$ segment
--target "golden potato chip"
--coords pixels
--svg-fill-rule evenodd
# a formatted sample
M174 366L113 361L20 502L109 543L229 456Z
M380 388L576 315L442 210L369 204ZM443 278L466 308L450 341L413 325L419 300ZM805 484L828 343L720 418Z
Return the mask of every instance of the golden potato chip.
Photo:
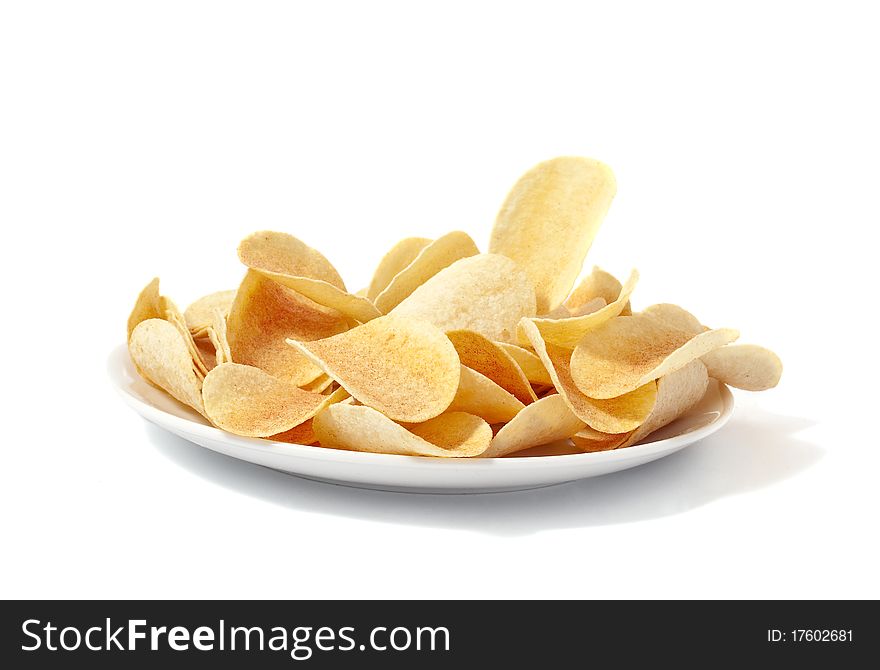
M202 393L206 415L216 426L234 434L251 437L267 437L288 431L313 417L317 411L327 404L328 397L304 391L255 367L234 363L224 363L210 371L203 382Z
M192 407L201 413L205 413L201 392L202 384L193 367L193 360L184 338L176 327L164 319L150 318L138 323L133 330L129 342L130 355L137 369L144 377L179 401Z
M461 363L487 377L517 398L521 403L528 404L538 398L525 375L516 362L505 350L480 334L469 330L455 330L445 333L458 353Z
M631 433L617 434L609 434L597 431L589 427L586 427L571 437L572 442L579 451L588 453L612 450L618 448L627 440Z
M217 292L204 296L188 306L184 312L184 319L187 326L194 335L213 323L213 311L218 308L224 316L228 314L236 294L236 290Z
M437 416L446 410L455 396L460 376L460 361L453 345L439 329L422 320L392 314L378 318L351 330L329 338L310 342L288 341L290 345L304 354L359 401L380 411L395 421L422 422Z
M652 381L630 392L614 398L606 399L596 399L584 395L573 382L570 367L571 351L543 340L537 326L528 319L522 319L520 325L550 375L555 387L574 414L590 427L603 433L623 433L635 429L649 416L656 399L656 384Z
M208 333L212 334L211 329L206 329L203 336L194 338L194 341L200 356L208 371L214 368L218 364L217 359L217 349L215 344Z
M312 445L317 443L317 437L315 434L313 424L313 418L309 418L304 422L284 432L270 436L266 439L274 441L304 445ZM321 408L350 399L349 395L343 388L339 388L327 396Z
M489 251L507 256L517 262L525 271L535 288L537 313L547 313L562 303L569 294L580 272L587 253L616 192L616 184L612 171L606 165L591 159L575 157L560 157L539 164L526 173L514 186L500 210L492 232Z
M507 422L514 418L525 406L523 403L506 390L484 375L467 367L462 364L460 382L455 396L447 411L460 411L478 416L491 424Z
M515 361L530 383L539 386L551 386L553 382L549 374L538 356L532 351L514 344L499 342L495 343L504 350Z
M418 318L428 321L444 331L457 330L472 330L491 340L511 341L516 334L516 325L521 317L535 315L534 290L524 272L509 258L495 254L482 254L459 260L439 272L415 290L390 312L398 316Z
M381 313L388 313L422 285L442 270L460 259L477 255L479 251L476 245L469 235L460 231L454 231L431 242L419 251L410 263L393 276L387 285L375 298L374 303Z
M499 457L533 447L568 438L583 428L585 424L571 410L561 395L551 395L527 406L500 429L493 439L488 449L483 453L481 457Z
M630 316L620 316L585 334L573 352L570 363L572 379L581 392L592 398L606 399L620 396L681 368L693 360L736 339L739 333L732 329L717 329L694 335L670 326L649 316L635 314Z
M272 273L295 277L303 277L323 281L343 291L345 287L343 280L333 265L321 253L307 245L297 238L286 233L267 231L261 231L252 234L241 241L237 251L241 262L249 268L262 270Z
M710 330L701 324L699 320L691 313L677 305L665 303L648 306L640 314L660 321L672 327L694 335Z
M597 310L582 311L582 307L598 299L602 299L603 303L600 307L613 302L619 298L622 288L621 283L614 276L595 266L592 271L566 299L564 304L572 314L584 314ZM630 307L627 303L620 314L625 315L631 314Z
M240 260L249 268L258 272L270 279L291 289L321 305L338 311L358 321L365 322L377 317L380 313L367 298L347 293L341 278L333 266L320 253L306 245L296 238L287 234L263 231L247 237L240 243L238 251Z
M398 273L408 266L432 240L418 237L409 237L400 241L383 257L375 271L370 284L364 296L373 301L385 289Z
M492 428L483 420L478 417L461 412L449 412L408 429L396 423L380 412L366 405L334 404L320 412L313 420L314 431L322 446L369 452L418 456L445 457L466 457L477 456L487 449L492 438Z
M781 378L782 370L782 362L774 352L760 346L747 344L725 346L703 355L701 359L707 368L709 376L731 386L750 391L761 391L775 387Z
M300 386L305 390L315 393L321 393L334 383L334 380L327 375L322 373L319 377L307 384Z
M214 360L215 366L224 363L232 362L231 351L228 343L227 334L227 320L226 313L219 308L215 308L213 311L211 324L208 329L208 337L214 347L215 353Z
M700 360L694 360L681 368L660 378L657 382L657 400L651 413L644 423L635 430L620 446L625 447L633 445L642 440L655 431L670 423L691 409L703 398L709 382L706 368Z
M130 339L132 332L137 325L143 321L153 318L165 319L164 308L161 301L159 290L159 278L156 277L141 291L131 312L127 322L127 337Z
M164 314L164 318L174 326L180 333L189 351L196 374L203 380L208 371L208 367L202 357L191 333L185 322L183 315L173 301L166 297L160 296L160 302Z
M585 334L620 314L626 306L638 280L638 272L633 270L629 278L623 287L617 299L594 312L568 318L558 319L537 318L532 320L538 329L544 341L569 349L573 349ZM526 344L529 340L521 330L518 332L520 343Z
M596 312L603 308L607 305L606 301L601 297L597 297L582 304L578 307L569 311L569 316L575 317L578 316L582 316ZM621 313L630 309L626 305Z
M348 330L347 320L339 312L323 307L291 290L274 282L255 271L249 270L239 288L227 321L227 337L232 361L260 368L278 378L298 386L307 385L321 375L322 369L286 343L286 339L305 340L319 340Z

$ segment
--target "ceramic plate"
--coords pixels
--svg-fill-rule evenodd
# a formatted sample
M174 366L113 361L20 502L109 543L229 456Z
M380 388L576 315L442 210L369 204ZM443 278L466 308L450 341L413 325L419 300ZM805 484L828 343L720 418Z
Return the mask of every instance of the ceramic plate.
M592 453L564 453L568 447L564 444L548 445L503 458L485 459L445 459L366 453L267 441L262 439L239 437L210 426L202 416L147 383L136 373L125 346L121 345L111 355L108 362L108 375L126 403L147 420L195 444L238 459L306 478L351 486L386 490L429 493L485 493L537 488L610 473L638 466L671 454L702 439L720 429L732 415L734 405L733 396L725 386L712 380L704 399L686 415L651 435L641 444L624 449Z

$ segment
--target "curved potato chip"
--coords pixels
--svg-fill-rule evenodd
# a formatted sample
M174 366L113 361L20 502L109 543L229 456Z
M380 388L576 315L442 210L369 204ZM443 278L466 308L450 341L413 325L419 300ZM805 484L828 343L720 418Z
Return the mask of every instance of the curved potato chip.
M201 358L208 371L214 368L218 364L217 359L217 349L213 339L211 338L212 333L211 329L206 329L201 337L195 337L194 341Z
M418 253L407 266L401 269L375 299L375 306L383 313L388 313L422 285L442 270L460 259L478 255L479 250L470 236L460 231L454 231L431 242Z
M509 258L495 254L482 254L458 260L434 275L392 310L392 314L426 320L445 331L464 329L479 333L491 340L509 341L514 337L518 320L535 314L534 290L524 272Z
M315 434L313 424L313 418L309 418L304 422L284 432L273 435L265 439L281 442L304 445L312 445L318 442ZM327 407L333 404L344 401L350 398L349 394L342 388L339 388L328 396L325 396L325 400L321 408Z
M611 399L594 399L583 394L574 383L571 374L570 365L571 351L544 341L536 325L527 319L523 319L520 325L549 373L556 389L576 416L593 429L606 433L623 433L637 428L649 416L656 399L656 385L653 381L638 388L633 391Z
M228 314L236 294L236 290L214 292L200 298L187 307L184 313L184 319L188 328L195 333L213 324L213 311L218 308L224 316Z
M185 322L183 315L173 301L165 296L161 296L160 300L163 310L165 320L172 324L180 333L190 353L193 366L197 375L203 380L208 371L207 365L201 356L201 354L190 331Z
M201 413L205 414L201 390L203 384L194 371L192 357L181 333L174 325L163 319L151 318L138 323L133 330L129 342L129 349L132 360L141 375L179 401L192 407Z
M315 393L321 393L334 383L334 380L325 374L321 373L315 380L301 386L305 390Z
M619 298L622 288L620 281L614 276L595 265L591 272L574 290L563 303L572 314L585 314L596 310L583 311L581 308L596 300L601 298L604 304L610 304ZM630 305L626 305L620 314L627 315L631 314Z
M399 272L408 266L431 241L429 238L411 237L402 240L389 250L381 260L375 271L369 286L364 296L375 302L376 297L386 288Z
M538 164L521 177L507 197L498 214L491 236L489 251L510 257L522 267L535 287L538 313L545 313L560 305L569 294L580 272L587 253L616 192L616 181L609 167L592 159L576 157L560 157Z
M495 343L504 350L515 361L531 384L549 386L553 384L549 374L540 359L534 352L514 344L499 342Z
M307 358L286 343L286 339L305 340L319 340L348 330L347 320L336 311L321 306L291 290L274 282L255 271L249 269L239 288L227 321L227 337L232 361L260 368L272 375L299 386L307 385L321 375L322 370Z
M625 443L631 433L617 434L607 434L587 427L570 437L572 442L579 451L588 453L612 450L618 448Z
M267 437L288 431L306 421L327 404L328 397L304 391L292 384L277 378L258 368L236 363L225 363L211 370L205 378L202 388L202 393L206 415L216 426L234 434L251 437Z
M581 392L592 398L613 398L629 392L678 369L709 352L733 341L738 337L738 332L732 329L716 329L693 335L650 317L636 314L617 317L584 335L572 354L570 364L572 378Z
M662 303L649 306L643 310L640 314L658 320L672 327L694 335L704 332L708 330L694 315L677 305L666 303Z
M743 390L760 391L775 387L780 380L783 368L781 360L774 352L757 345L743 344L726 346L705 354L701 359L708 369L708 375L726 384Z
M460 382L455 397L446 412L461 411L478 416L491 424L508 422L514 418L525 406L522 402L492 380L480 373L462 365Z
M561 395L551 395L528 405L499 430L488 448L481 457L499 457L533 447L568 438L586 426L570 409Z
M335 267L318 251L310 247L297 238L286 233L270 231L260 231L250 235L240 242L238 249L239 258L245 266L287 276L309 278L325 282L345 292L344 282Z
M287 341L304 354L359 401L382 412L393 420L407 422L422 422L437 416L446 410L455 396L460 376L460 361L453 345L443 333L426 321L394 315L386 315L339 335L311 342Z
M577 308L569 311L569 315L573 317L591 314L598 311L607 305L606 301L602 297L597 297L581 305ZM621 314L629 310L628 302Z
M478 333L467 330L455 330L445 333L458 353L461 363L485 376L513 395L524 404L532 403L537 397L527 378L514 359L502 348Z
M227 334L227 320L226 313L219 308L215 308L211 317L211 324L207 330L207 335L214 348L214 367L223 363L232 362L231 351L228 343Z
M308 278L290 276L253 268L268 278L299 293L320 305L337 311L360 322L364 323L382 315L367 298L348 293L324 281Z
M127 338L130 339L132 332L137 325L143 321L153 318L165 319L164 310L159 291L159 278L157 277L149 282L139 294L127 322Z
M623 287L617 299L594 312L568 318L556 319L540 318L532 319L545 341L564 348L573 349L578 343L585 333L595 329L611 319L620 315L629 302L630 297L638 281L638 272L634 269ZM520 328L518 334L521 343L527 343L528 339Z
M396 423L380 412L366 405L335 404L321 411L313 420L313 427L321 446L379 453L439 457L466 457L477 456L487 449L493 436L491 428L483 419L461 412L447 413L408 429Z

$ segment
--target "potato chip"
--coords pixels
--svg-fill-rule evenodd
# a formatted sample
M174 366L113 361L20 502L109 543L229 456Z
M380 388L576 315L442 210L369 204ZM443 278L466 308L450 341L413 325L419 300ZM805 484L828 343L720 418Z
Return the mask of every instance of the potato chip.
M388 313L422 285L442 270L460 259L477 255L479 250L470 236L460 231L454 231L435 240L421 249L408 265L400 270L374 300L376 307L383 313Z
M203 336L194 338L194 341L200 356L208 371L217 366L217 348L208 333L212 333L211 329L206 329Z
M215 353L214 360L215 366L224 363L232 362L231 351L228 343L227 334L227 320L226 313L219 308L215 308L213 311L211 324L208 329L208 338L214 347Z
M573 352L570 363L572 379L581 392L592 398L606 399L620 396L681 368L693 360L736 339L739 333L732 329L717 329L694 335L670 326L653 318L639 314L615 318L584 335Z
M338 311L358 321L365 322L377 317L380 313L367 298L347 293L342 280L333 266L321 254L290 235L265 231L248 236L240 243L238 251L240 260L249 268L257 271L268 278L293 290L321 305Z
M312 417L301 424L287 431L267 437L266 440L309 446L317 443L317 437L314 431Z
M571 437L571 441L579 451L589 453L612 450L620 447L628 438L633 433L615 434L609 434L597 431L589 427L586 427Z
M636 429L649 415L656 400L656 384L652 381L630 392L614 398L606 399L594 399L583 394L574 383L571 374L570 365L571 351L543 340L537 326L528 319L523 319L520 325L550 375L555 387L575 415L591 428L606 433L622 433Z
M393 310L392 314L426 320L444 331L457 330L472 330L491 340L508 341L513 339L519 318L535 315L534 291L525 273L509 258L495 254L482 254L459 260L439 272L419 287Z
M605 304L610 304L619 298L622 288L621 282L613 276L595 265L592 271L567 298L564 303L571 313L575 315L589 313L597 309L591 309L587 311L581 310L585 306L599 299ZM625 305L621 315L631 315L630 305Z
M701 359L707 368L709 376L736 388L752 391L761 391L775 387L781 378L782 370L782 362L776 354L765 348L750 344L725 346L703 355Z
M387 287L397 274L407 267L432 240L419 237L409 237L398 242L381 260L365 293L365 297L375 302L376 297Z
M159 292L159 278L157 277L148 283L146 287L141 291L131 312L127 322L127 337L130 339L132 332L137 325L143 321L153 318L165 319L164 311Z
M437 416L447 409L456 394L460 376L460 361L453 345L441 331L426 321L390 314L373 320L359 327L329 338L310 342L287 341L290 345L303 353L358 400L382 412L395 421L422 422Z
M307 384L300 386L305 390L315 393L321 393L334 383L334 380L327 375L322 373L319 377Z
M510 393L523 403L527 405L538 398L525 375L516 362L505 350L480 334L469 330L455 330L445 333L458 353L462 364L484 375Z
M202 297L188 306L184 312L184 319L187 326L194 335L201 330L213 324L213 311L218 308L224 316L228 314L236 294L236 290L229 290L216 292Z
M531 384L542 386L549 386L553 383L549 374L538 356L532 351L514 344L500 342L496 342L517 364Z
M173 301L166 297L162 296L160 300L165 320L169 322L180 332L189 351L196 374L203 380L208 371L208 367L202 357L191 333L185 322L183 315Z
M477 456L487 449L492 438L492 428L481 418L462 412L451 412L407 428L396 423L380 412L366 405L335 404L321 411L313 420L313 427L321 446L369 452L418 456L445 457L466 457Z
M569 316L576 317L591 314L598 311L607 305L606 301L601 297L597 297L584 303L578 307L569 311ZM629 310L628 303L622 312Z
M327 404L328 397L304 391L255 367L234 363L225 363L211 370L205 378L202 388L202 393L206 415L216 426L234 434L251 437L267 437L288 431L314 416L316 412Z
M205 413L201 392L202 382L194 371L192 358L184 338L176 327L164 319L150 318L138 323L133 330L129 342L130 355L137 369L144 377L179 401L192 407L201 413Z
M677 305L665 303L650 306L641 311L642 315L658 320L672 327L694 335L710 330L701 324L699 320L691 313Z
M482 457L499 457L533 447L568 438L579 430L583 429L585 425L571 410L561 395L551 395L527 406L500 429L493 439L488 449L483 453Z
M517 262L525 271L535 288L537 313L546 313L560 305L569 294L580 272L587 253L616 192L616 184L612 171L606 165L591 159L575 157L560 157L539 164L526 173L514 186L501 208L492 231L489 251L507 256Z
M298 340L319 340L348 330L347 320L339 312L323 307L250 269L239 288L227 321L227 337L232 361L260 368L272 375L298 386L306 385L321 375L322 369L286 343L287 338Z
M461 411L478 416L491 424L509 422L521 410L526 406L506 390L484 375L467 367L462 364L460 382L455 396L447 411Z
M629 298L638 281L638 272L633 270L629 278L623 287L617 299L594 312L568 318L558 319L537 318L532 320L538 329L544 341L572 350L578 343L585 333L597 328L609 320L619 315L629 302ZM520 328L518 332L520 343L524 344L528 343L528 339Z

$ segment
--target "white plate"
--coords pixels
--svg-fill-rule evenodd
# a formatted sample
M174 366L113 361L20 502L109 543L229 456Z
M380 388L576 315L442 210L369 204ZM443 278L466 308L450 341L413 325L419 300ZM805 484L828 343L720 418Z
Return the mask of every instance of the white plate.
M147 383L136 373L125 346L121 345L111 355L108 362L108 375L127 404L149 421L185 439L222 454L302 477L357 487L424 493L486 493L537 488L628 469L671 454L719 430L731 417L734 406L733 396L726 387L713 381L702 401L686 415L648 437L645 443L624 449L593 453L549 455L564 449L563 445L551 445L523 452L516 457L485 459L445 459L366 453L276 442L236 436L210 426L202 416Z

